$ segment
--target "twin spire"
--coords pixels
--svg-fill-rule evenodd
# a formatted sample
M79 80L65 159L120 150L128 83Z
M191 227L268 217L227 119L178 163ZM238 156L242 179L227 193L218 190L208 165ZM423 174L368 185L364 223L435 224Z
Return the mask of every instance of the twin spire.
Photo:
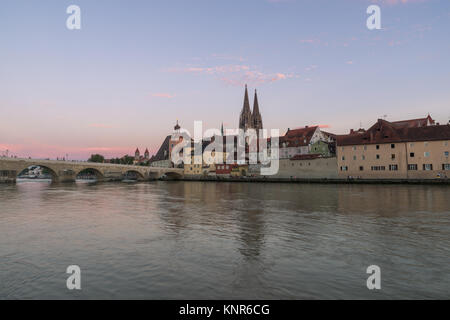
M260 114L256 88L255 91L253 107L253 113L250 109L250 105L249 101L247 85L245 85L245 90L243 107L240 115L239 124L239 128L245 130L251 128L259 130L263 128L261 114Z

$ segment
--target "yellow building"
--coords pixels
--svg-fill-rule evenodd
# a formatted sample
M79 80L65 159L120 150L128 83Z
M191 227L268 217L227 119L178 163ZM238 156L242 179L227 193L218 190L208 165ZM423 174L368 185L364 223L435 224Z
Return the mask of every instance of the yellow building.
M348 135L337 136L337 148L338 174L339 178L368 179L433 179L450 177L450 162L449 158L450 144L450 125L435 125L430 116L426 118L394 122L390 122L380 119L369 130L359 130Z
M248 165L236 165L231 169L231 173L229 174L233 177L237 177L246 176L248 175Z
M186 147L184 151L184 174L188 176L191 175L202 175L203 171L202 172L203 164L202 155L197 155L197 157L194 153L194 147Z

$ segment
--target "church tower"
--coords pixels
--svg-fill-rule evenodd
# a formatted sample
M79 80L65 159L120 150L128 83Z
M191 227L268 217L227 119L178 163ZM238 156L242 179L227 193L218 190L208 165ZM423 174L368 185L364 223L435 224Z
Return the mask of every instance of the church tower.
M139 160L140 156L140 152L138 148L137 148L135 152L135 160Z
M256 89L255 88L254 102L252 114L252 128L256 129L257 133L258 133L260 129L263 129L263 126L261 114L260 114L258 101Z
M245 89L244 102L242 110L240 114L239 124L239 128L244 130L245 132L248 128L252 128L252 113L250 109L249 99L248 94L247 85L245 85Z

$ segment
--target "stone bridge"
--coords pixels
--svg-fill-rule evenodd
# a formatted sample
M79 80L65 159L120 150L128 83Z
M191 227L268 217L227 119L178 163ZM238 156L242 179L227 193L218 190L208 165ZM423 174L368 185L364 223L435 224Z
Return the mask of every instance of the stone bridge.
M183 169L175 168L150 167L146 166L125 165L101 163L70 161L44 160L15 158L0 157L0 182L15 182L17 177L22 171L31 166L38 166L47 169L51 175L54 182L74 182L80 173L87 172L95 174L97 181L112 181L125 179L129 176L134 176L138 181L155 180L164 176L169 179L178 179L183 177Z

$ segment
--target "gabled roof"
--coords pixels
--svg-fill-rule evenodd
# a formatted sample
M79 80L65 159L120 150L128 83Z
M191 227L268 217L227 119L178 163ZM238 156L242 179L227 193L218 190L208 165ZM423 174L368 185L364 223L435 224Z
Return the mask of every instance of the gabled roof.
M151 162L155 161L168 160L169 158L169 145L171 137L171 135L168 135L163 142L158 151L150 160L151 160Z
M377 144L403 142L426 141L450 140L450 125L412 126L400 125L386 121L386 120L379 119L376 123L364 133L357 134L341 135L337 136L337 146L368 144Z
M310 141L318 127L319 126L314 126L310 127L307 127L291 130L289 128L285 135L279 138L279 141L280 145L285 142L287 147L292 147L305 146L309 145Z
M395 126L400 128L401 127L411 128L416 127L423 127L436 124L435 123L435 122L431 117L429 114L427 117L423 118L407 120L404 120L391 122L391 124Z
M318 127L319 126L312 126L310 127L306 126L306 127L290 130L289 128L284 137L290 137L288 138L295 137L309 137L311 138Z

